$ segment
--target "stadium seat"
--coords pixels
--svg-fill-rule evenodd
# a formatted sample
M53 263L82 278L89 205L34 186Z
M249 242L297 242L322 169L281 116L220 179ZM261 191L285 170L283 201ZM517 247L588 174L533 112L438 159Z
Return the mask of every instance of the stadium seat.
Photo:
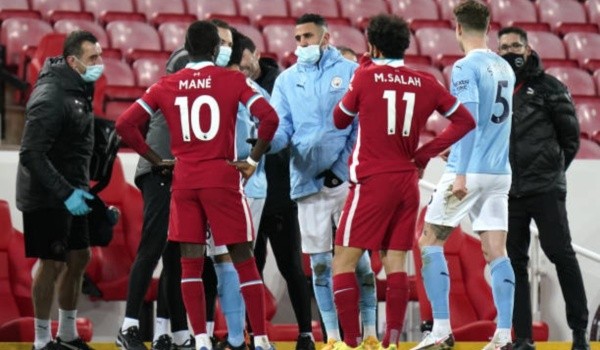
M290 12L290 17L299 17L306 13L317 13L324 17L336 18L340 15L338 10L338 6L336 0L289 0Z
M55 22L53 26L55 32L60 33L67 35L73 31L78 30L84 30L89 32L93 34L98 40L103 49L103 50L108 48L108 37L103 27L95 22L85 20L77 19L63 19Z
M389 9L385 0L348 0L348 1L339 1L340 9L340 16L350 19L353 25L358 26L361 22L363 23L373 16L382 13L389 13Z
M446 86L446 80L442 73L439 69L433 66L429 65L414 63L406 63L407 67L415 70L424 72L433 75L442 85Z
M560 23L556 29L557 35L563 36L569 33L576 32L599 33L598 24L594 23Z
M34 338L34 326L33 309L31 297L32 271L36 259L25 257L24 242L23 235L13 228L8 203L4 200L0 200L0 303L2 307L0 314L0 342L32 342ZM90 341L93 334L93 329L90 319L78 318L76 322L78 334L86 341ZM58 321L53 321L51 327L54 335L58 327Z
M150 0L134 0L134 4L137 12L143 13L148 21L154 20L157 16L165 14L171 14L184 15L186 11L183 0L156 1Z
M31 9L39 11L45 19L53 21L64 18L76 18L93 20L93 13L88 13L83 11L80 0L31 0Z
M199 19L203 19L207 18L209 14L216 14L229 15L233 16L237 15L237 11L235 3L235 0L221 0L217 1L213 0L186 0L187 12L190 14L194 15Z
M586 10L588 16L589 22L590 23L600 23L600 0L586 0L584 3L584 7Z
M127 58L132 61L140 56L147 55L161 55L161 42L157 31L151 26L145 23L134 21L114 21L107 24L106 29L111 47L120 49Z
M166 51L171 52L183 46L185 41L185 36L190 23L182 22L166 22L159 25L158 30L159 35L161 39L163 49Z
M596 96L596 89L594 81L591 75L584 70L578 68L568 67L554 67L546 69L546 73L550 74L554 76L569 88L570 93L573 95Z
M593 141L584 138L580 138L580 146L578 152L575 157L575 159L600 159L600 146Z
M29 4L29 0L0 0L0 9L5 10L9 9L12 10L30 10Z
M544 22L527 22L515 21L513 22L512 22L511 26L519 27L526 31L528 33L533 31L542 32L551 32L551 29L549 24Z
M585 103L579 103L575 105L577 117L579 121L580 128L580 132L581 136L585 138L590 139L598 138L600 135L600 102L587 102Z
M206 19L220 19L232 26L235 26L241 24L249 25L251 23L250 19L246 16L234 15L228 15L213 13L207 15Z
M541 59L563 59L567 58L563 42L559 37L554 34L550 32L528 32L528 39L530 47L538 53Z
M455 36L455 31L451 29L435 28L421 28L415 32L415 36L419 45L419 51L421 55L425 55L430 57L435 65L443 66L448 64L441 64L445 59L449 59L462 57L464 55L460 48Z
M128 64L120 60L105 58L103 61L105 67L103 75L105 75L107 79L107 85L128 86L135 86L135 78L133 72Z
M141 58L133 62L132 67L136 82L136 85L142 87L148 87L155 83L162 77L166 74L166 64L167 60L159 58Z
M439 7L440 19L452 21L454 20L454 16L453 11L454 7L459 4L461 0L438 0L437 3Z
M131 100L127 101L107 101L104 108L105 110L105 118L111 120L115 121L126 109L130 107L131 104L135 102L135 100Z
M481 248L481 243L478 239L464 232L459 226L453 230L448 240L444 246L444 253L447 261L451 279L450 288L449 303L453 335L457 341L487 341L493 335L496 328L495 320L496 314L491 289L484 275L486 265ZM412 250L416 274L416 288L419 302L421 319L424 323L433 320L431 306L427 298L421 274L422 260L417 241L423 229L426 208L424 208L419 216L415 233L415 243ZM549 333L548 325L544 323L534 322L533 329L533 336L535 341L547 341Z
M265 39L265 43L267 44L267 50L276 54L280 59L284 57L286 52L294 52L297 45L294 37L295 33L295 25L287 25L271 24L264 27L262 32Z
M29 5L28 0L0 0L0 22L6 19L11 18L20 18L24 17L29 18L41 19L41 15L38 11L30 9Z
M6 49L6 64L10 66L16 66L24 64L24 54L27 47L36 47L43 36L52 32L52 27L46 22L42 20L30 18L9 18L2 22L0 33L0 44L5 45Z
M272 24L285 25L290 25L295 26L296 22L296 19L292 17L286 16L261 16L256 20L254 24L262 31L265 27Z
M590 33L569 33L563 38L569 58L577 60L581 67L587 68L591 71L594 71L600 60L600 34Z
M252 40L258 50L262 53L266 52L266 46L261 32L254 26L246 24L241 24L234 26L238 31L247 36Z
M419 53L418 48L418 44L416 39L414 35L411 32L410 37L410 42L409 46L405 52L405 55L418 55Z
M25 67L25 76L26 80L30 85L30 89L24 94L24 100L27 100L30 93L47 58L49 57L62 55L64 43L67 35L60 33L49 33L42 38L39 43L29 62L28 61Z
M288 17L287 0L239 0L238 3L239 14L248 17L251 21L255 22L261 17L267 16Z
M392 13L399 15L409 22L416 19L424 19L435 20L440 19L437 3L433 0L389 0Z
M585 9L582 4L575 0L536 0L536 5L538 12L539 21L549 23L552 29L555 30L562 23L585 23L587 22Z
M121 112L144 93L145 88L136 86L135 76L129 65L121 60L108 58L104 58L104 62L105 68L103 76L105 79L105 83L101 110L103 111L106 118L111 120L115 120Z
M354 27L343 25L329 24L328 26L330 34L330 43L335 46L344 46L353 49L356 53L360 55L367 51L367 40L364 34Z
M533 23L537 22L537 14L535 4L528 0L496 0L489 2L489 5L492 17L492 21L498 22L503 26L507 26L512 25L513 22L526 22Z
M145 21L145 17L143 14L135 12L132 0L82 0L84 10L93 13L95 18L102 24L116 20L124 19L138 21Z

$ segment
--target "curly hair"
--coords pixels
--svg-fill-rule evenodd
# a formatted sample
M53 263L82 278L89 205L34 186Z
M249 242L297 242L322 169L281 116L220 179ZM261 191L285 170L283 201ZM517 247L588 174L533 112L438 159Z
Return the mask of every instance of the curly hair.
M403 19L395 15L381 14L371 18L367 30L367 35L369 43L380 51L387 58L395 58L400 59L404 57L405 50L409 47L410 41L410 32L407 22Z

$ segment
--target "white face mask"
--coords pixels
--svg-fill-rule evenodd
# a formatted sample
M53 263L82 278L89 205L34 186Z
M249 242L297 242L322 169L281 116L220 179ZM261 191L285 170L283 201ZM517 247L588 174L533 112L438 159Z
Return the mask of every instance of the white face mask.
M325 31L320 39L318 44L309 45L305 47L298 46L294 53L298 58L298 62L306 64L316 64L319 60L321 56L322 52L320 47L325 34Z
M94 82L98 80L102 74L104 69L104 65L102 64L92 65L88 66L86 65L80 60L76 57L74 58L83 65L84 65L86 69L85 73L81 74L80 72L80 75L85 82Z
M217 66L224 67L228 65L232 52L232 48L228 46L220 46L218 55L215 63Z

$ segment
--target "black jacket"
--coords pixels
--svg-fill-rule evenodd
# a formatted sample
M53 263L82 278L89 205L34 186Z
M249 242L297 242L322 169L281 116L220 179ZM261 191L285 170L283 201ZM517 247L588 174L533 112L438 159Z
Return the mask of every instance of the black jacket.
M67 65L62 57L53 57L46 61L26 107L26 122L19 155L16 195L17 207L22 211L30 211L45 208L64 208L64 202L75 188L89 189L89 169L93 146L93 112L92 107L93 85L84 82L80 75Z
M543 72L543 68L537 54L533 51L522 72L518 74L513 101L513 113L510 152L510 161L512 169L512 186L510 192L510 197L520 197L552 191L566 192L566 181L565 172L575 156L579 147L579 126L572 100L566 86L554 77Z

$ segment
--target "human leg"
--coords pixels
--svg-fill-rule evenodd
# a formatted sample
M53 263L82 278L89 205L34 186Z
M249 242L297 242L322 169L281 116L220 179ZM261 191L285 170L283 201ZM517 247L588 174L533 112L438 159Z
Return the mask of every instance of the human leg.
M241 294L239 277L229 254L225 253L213 257L215 263L214 266L218 282L217 286L217 290L221 305L222 310L227 324L228 333L227 340L231 346L238 347L244 343L244 333L245 313L244 300Z
M359 322L359 288L355 273L356 267L363 253L363 249L336 245L334 258L332 263L333 269L333 287L335 304L344 334L344 342L351 347L357 347L361 340L361 330Z

